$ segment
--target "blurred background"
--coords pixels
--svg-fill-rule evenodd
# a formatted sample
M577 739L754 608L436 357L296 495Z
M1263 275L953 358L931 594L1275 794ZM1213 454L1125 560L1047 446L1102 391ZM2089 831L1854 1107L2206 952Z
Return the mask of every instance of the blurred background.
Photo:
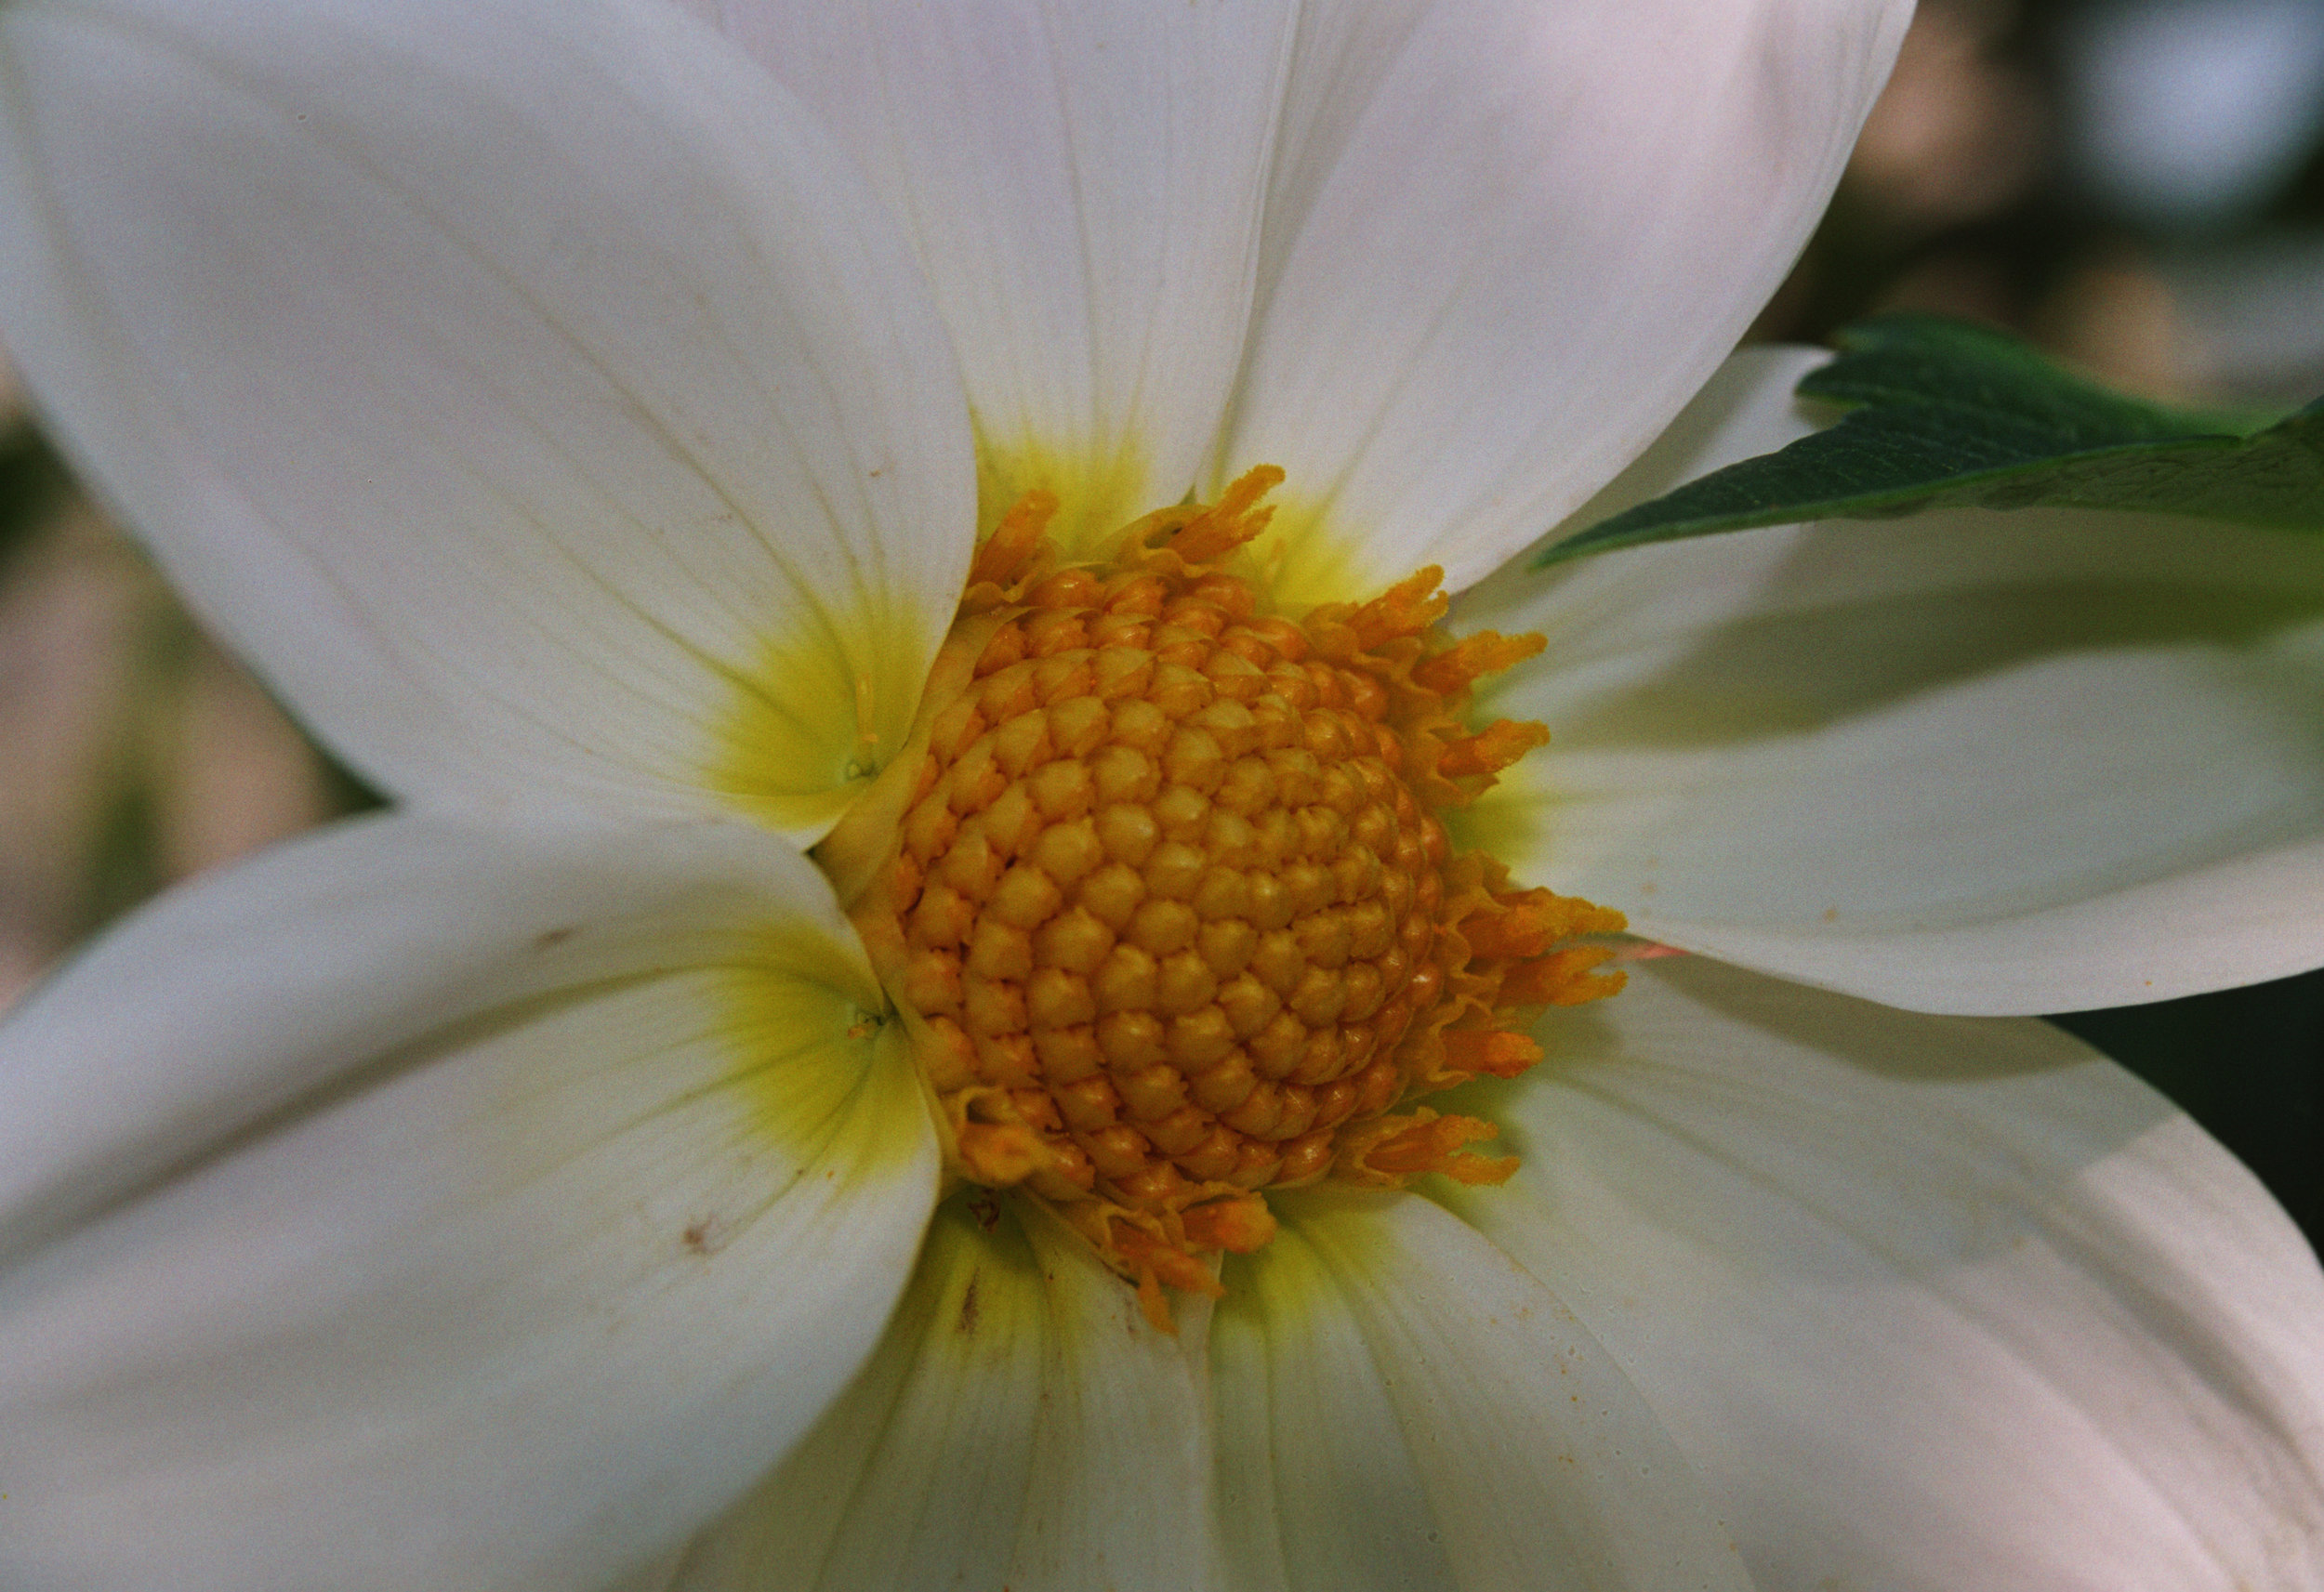
M1922 0L1895 77L1870 121L1831 213L1752 336L1814 342L1864 313L1895 307L1936 310L2006 325L2115 385L2159 398L2296 407L2324 394L2324 0ZM77 490L0 375L0 1008L77 941L159 888L376 799L322 756L176 604L152 570ZM2315 1241L2324 1242L2324 973L2234 992L2060 1020L2168 1092L2267 1180Z

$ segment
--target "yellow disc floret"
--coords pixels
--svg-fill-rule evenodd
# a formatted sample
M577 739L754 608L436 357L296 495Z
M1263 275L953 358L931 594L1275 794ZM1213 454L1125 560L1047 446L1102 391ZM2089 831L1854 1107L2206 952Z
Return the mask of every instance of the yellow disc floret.
M1022 1190L1051 1205L1167 1319L1160 1284L1215 1293L1208 1254L1257 1248L1274 1230L1261 1191L1326 1178L1392 1187L1427 1171L1497 1182L1514 1166L1465 1149L1495 1129L1415 1102L1481 1073L1512 1076L1540 1058L1522 1027L1534 1009L1610 994L1620 978L1596 970L1608 950L1573 939L1619 930L1620 914L1541 889L1513 889L1498 862L1451 849L1439 812L1466 803L1547 734L1535 724L1465 724L1471 683L1540 649L1539 637L1443 638L1439 571L1427 569L1372 601L1273 615L1234 566L1237 551L1264 527L1276 471L1262 468L1236 482L1216 506L1166 509L1126 530L1106 563L1050 568L1040 493L1023 501L981 552L929 713L892 842L856 912L892 993L916 1018L921 1067L947 1129L950 1169L961 1180Z

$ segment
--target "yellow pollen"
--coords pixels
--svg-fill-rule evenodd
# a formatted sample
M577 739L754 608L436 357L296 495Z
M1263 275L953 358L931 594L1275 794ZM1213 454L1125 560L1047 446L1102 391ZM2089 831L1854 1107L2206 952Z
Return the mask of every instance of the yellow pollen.
M1472 682L1540 650L1539 637L1446 638L1439 571L1427 568L1368 603L1324 605L1296 619L1264 612L1233 560L1265 526L1279 471L1261 467L1232 484L1217 505L1161 510L1123 531L1107 563L1054 567L1043 533L1055 500L1030 493L981 548L949 648L957 693L923 717L924 751L887 860L855 910L889 988L918 1018L919 1064L945 1123L951 1173L985 1188L1016 1188L1050 1204L1140 1290L1149 1317L1168 1327L1167 1287L1216 1294L1211 1255L1257 1249L1274 1230L1263 1191L1329 1178L1389 1188L1433 1171L1473 1183L1505 1179L1515 1162L1472 1153L1492 1125L1417 1107L1416 1099L1485 1074L1512 1077L1541 1058L1522 1029L1536 1010L1614 993L1605 947L1575 941L1621 929L1620 914L1542 889L1515 889L1493 858L1453 850L1438 814L1470 801L1548 734L1537 724L1465 725Z

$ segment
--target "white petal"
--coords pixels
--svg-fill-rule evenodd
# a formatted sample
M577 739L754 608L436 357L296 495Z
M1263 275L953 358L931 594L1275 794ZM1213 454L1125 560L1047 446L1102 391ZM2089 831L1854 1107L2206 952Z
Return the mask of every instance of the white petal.
M32 0L0 20L8 110L0 128L0 309L11 350L71 447L206 612L303 716L366 772L399 794L467 808L697 813L742 806L807 839L846 806L852 774L900 741L963 579L972 524L972 449L952 356L899 233L802 108L734 51L658 6L625 0L506 0L378 7L350 0L108 0L70 6Z
M1722 467L1776 451L1831 424L1838 413L1829 405L1801 399L1795 391L1802 379L1835 358L1830 349L1804 345L1755 345L1736 350L1723 361L1644 452L1616 477L1531 546L1459 596L1456 612L1510 610L1527 602L1543 604L1546 617L1564 616L1552 593L1587 574L1582 601L1602 604L1629 590L1647 555L1632 550L1620 557L1596 555L1546 576L1533 566L1538 554L1572 535ZM1670 584L1648 575L1647 589L1667 594Z
M1830 522L1616 552L1548 575L1513 566L1462 599L1459 625L1544 633L1549 651L1488 688L1481 711L1546 723L1553 739L1478 806L1469 831L1525 875L1624 911L1637 933L1766 970L1924 1010L2020 1013L2130 1003L2280 976L2324 961L2324 743L2314 734L2313 705L2324 690L2324 546L2309 539L2174 518L2056 511L1954 511L1892 523ZM1698 405L1589 512L1609 512L1704 469L1788 442L1810 424L1783 399L1804 357L1771 352L1733 362Z
M649 1565L627 1581L609 1588L606 1592L670 1592L683 1552L682 1548L675 1553Z
M1701 962L1647 964L1615 1000L1539 1025L1552 1059L1488 1104L1525 1165L1509 1186L1458 1198L1457 1208L1566 1296L1661 1414L1689 1458L1723 1490L1726 1513L1763 1588L1863 1587L1919 1592L1999 1587L2090 1592L2203 1592L2324 1585L2324 1279L2298 1233L2251 1176L2159 1096L2061 1033L2035 1021L1928 1018L1890 1010Z
M934 1136L896 1025L875 1026L878 990L820 877L777 840L740 825L558 835L486 835L397 818L327 835L164 901L39 993L0 1036L0 1467L7 1481L0 1583L24 1588L165 1586L178 1592L595 1587L640 1573L735 1497L812 1423L869 1353L905 1279L935 1190Z
M986 1206L990 1230L957 1200L939 1210L917 1274L880 1348L852 1388L767 1481L695 1545L671 1592L790 1592L811 1588L1010 1587L1015 1592L1080 1592L1087 1588L1188 1592L1211 1584L1212 1545L1207 1523L1208 1445L1199 1357L1206 1309L1179 1304L1180 1338L1166 1337L1142 1321L1132 1292L1050 1217Z
M1270 138L1280 103L1293 7L1280 0L1148 6L1071 0L953 0L908 7L869 0L687 0L820 112L908 228L958 348L978 431L988 520L1032 486L1050 487L1064 501L1055 531L1069 541L1099 536L1183 495L1214 436L1246 329Z
M1894 56L1911 8L1904 0L1584 0L1456 5L1338 0L1305 15L1268 203L1255 328L1221 473L1265 461L1287 469L1287 503L1324 521L1325 544L1290 554L1291 588L1315 598L1353 596L1433 562L1455 589L1475 581L1565 516L1632 460L1709 376L1788 270L1824 205Z
M1565 1307L1523 1269L1433 1205L1411 1196L1317 1194L1277 1201L1283 1231L1248 1263L1229 1266L1211 1335L1221 1527L1236 1592L1396 1592L1633 1588L1648 1592L1749 1586L1725 1530L1708 1510L1705 1492L1628 1380Z

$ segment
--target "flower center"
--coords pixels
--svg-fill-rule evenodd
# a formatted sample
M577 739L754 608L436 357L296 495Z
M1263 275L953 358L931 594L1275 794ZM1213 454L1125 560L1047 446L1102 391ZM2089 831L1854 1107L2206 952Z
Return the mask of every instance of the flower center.
M1229 559L1267 523L1262 499L1281 472L1262 468L1237 481L1216 506L1168 509L1128 528L1108 564L1051 568L1040 533L1053 504L1030 494L981 551L950 646L958 691L926 718L925 750L889 860L856 912L893 993L918 1018L919 1060L947 1125L950 1170L976 1185L1019 1188L1056 1208L1168 1322L1160 1285L1216 1293L1206 1253L1256 1249L1274 1230L1261 1191L1326 1179L1395 1187L1426 1171L1489 1183L1515 1167L1466 1151L1496 1129L1413 1102L1481 1073L1512 1076L1541 1055L1518 1027L1535 1009L1611 994L1620 977L1594 971L1609 952L1571 939L1621 928L1619 914L1539 889L1512 889L1500 863L1452 849L1438 813L1470 801L1547 732L1503 719L1473 732L1463 722L1472 681L1540 650L1540 637L1444 638L1438 570L1426 570L1369 603L1325 605L1297 620L1267 613Z

